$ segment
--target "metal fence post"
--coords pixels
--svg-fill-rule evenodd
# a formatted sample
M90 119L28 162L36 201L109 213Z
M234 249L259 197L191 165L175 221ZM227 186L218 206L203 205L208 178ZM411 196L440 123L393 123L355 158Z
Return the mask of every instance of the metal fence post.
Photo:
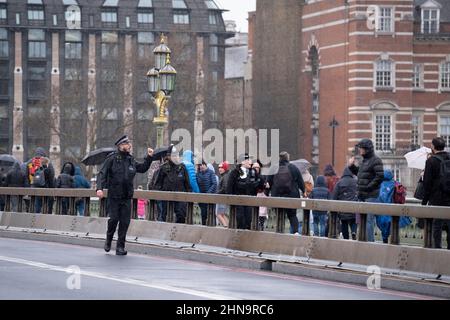
M303 212L303 218L302 231L302 235L309 236L310 234L310 210L306 209L304 209Z
M85 202L85 207L84 216L89 217L90 217L90 197L87 197L82 200L83 201Z
M259 231L259 207L252 207L252 215L251 230L255 231Z
M400 217L398 216L392 216L391 229L391 235L390 244L395 245L399 245L400 243L400 236L399 225Z
M132 219L136 219L138 218L137 213L137 211L138 199L133 198L131 202L132 214Z
M328 238L336 239L338 236L338 216L337 212L330 212L329 217L328 225L329 227Z
M16 210L20 213L24 212L23 211L23 196L19 195L21 196L18 196L18 210Z
M193 225L194 223L193 215L194 211L194 203L190 202L189 201L186 205L186 224Z
M75 199L74 197L70 197L69 200L69 212L68 214L72 216L76 216L77 214L75 206Z
M230 211L229 228L232 229L236 229L237 227L237 207L233 205L230 205Z
M277 218L276 231L278 233L284 233L285 225L285 214L284 210L280 208L276 208L275 210Z
M170 201L168 201L166 205L166 222L171 223L175 222L174 221L174 202Z
M433 248L433 238L432 234L433 224L433 219L427 218L425 219L424 220L424 247L427 248Z
M157 202L154 200L150 200L149 203L149 212L148 219L149 221L153 221L157 220L154 218L158 215L155 215L155 212L157 212Z
M11 210L11 197L10 195L6 195L5 200L5 204L4 211L6 212L10 212Z
M216 226L215 206L215 205L216 204L207 204L207 217L206 226L211 226L209 227Z
M106 209L107 205L106 198L102 198L100 201L99 216L102 217L106 217L107 215L107 207Z
M367 214L360 214L360 225L358 229L358 241L367 241Z

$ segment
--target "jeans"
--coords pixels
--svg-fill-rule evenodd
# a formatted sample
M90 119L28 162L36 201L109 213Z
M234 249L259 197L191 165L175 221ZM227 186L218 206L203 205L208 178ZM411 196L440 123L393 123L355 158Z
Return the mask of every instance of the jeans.
M35 213L41 213L42 208L43 198L41 197L36 197L35 202ZM48 214L52 214L54 199L53 197L49 197L47 202L48 204Z
M352 234L352 238L353 240L353 235L356 235L357 227L356 220L355 218L353 219L345 220L341 220L341 224L342 234L344 239L348 239L350 238L349 233L349 226Z
M76 201L76 211L77 211L79 216L84 216L85 208L85 201L82 199Z
M374 236L375 216L374 214L367 214L367 221L366 225L367 235L367 241L369 242L373 242L375 241ZM364 202L375 203L379 202L377 198L368 198L364 200Z
M168 202L162 201L157 201L158 216L157 220L161 222L166 222L167 210L166 203Z
M201 211L201 215L202 225L206 225L207 217L207 211L208 205L204 203L199 203L199 206Z
M326 227L328 220L328 214L326 213L313 212L313 217L314 235L316 236L325 237L326 235Z

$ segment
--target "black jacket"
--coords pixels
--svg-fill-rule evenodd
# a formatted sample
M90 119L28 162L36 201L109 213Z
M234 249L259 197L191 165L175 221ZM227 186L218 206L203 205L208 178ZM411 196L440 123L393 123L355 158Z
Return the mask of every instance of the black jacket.
M282 161L278 164L281 166L287 165L290 171L292 178L292 190L290 194L286 195L281 193L275 188L273 186L274 179L275 175L268 176L267 180L270 186L271 190L271 196L276 197L281 197L300 198L299 188L304 195L305 191L305 185L301 174L299 170L295 165L291 164L287 161Z
M363 160L359 167L359 168L353 165L349 168L353 174L357 172L357 176L358 198L361 200L365 200L369 198L376 198L379 196L379 192L380 186L384 178L384 172L383 163L381 159L375 155L373 145L369 139L370 142L365 149L367 150L366 154L363 156Z
M191 192L191 187L188 173L184 165L185 164L176 164L171 161L167 161L160 167L159 172L157 176L155 186L155 190L161 191L184 192Z
M230 171L226 188L228 194L241 195L256 196L258 189L262 188L264 183L257 172L252 168L248 170L246 178L243 174L243 170L239 165L236 168Z
M227 187L230 175L230 171L226 171L220 176L218 190L218 194L227 194Z
M422 205L446 206L450 206L450 196L443 194L440 187L440 171L441 161L437 157L441 158L443 160L450 160L450 155L446 152L441 152L429 158L426 163L423 181L424 193L424 197L422 201Z
M354 176L349 168L345 168L343 175L337 183L333 191L332 196L332 200L351 201L358 201L357 180ZM351 213L340 213L339 216L341 220L348 220L356 217Z
M127 153L116 151L107 157L97 177L97 190L108 189L108 198L119 199L131 199L133 196L134 187L133 182L136 173L145 173L149 168L152 161L152 157L146 156L144 163L138 163L133 156Z
M65 163L62 168L61 173L58 177L56 183L56 188L75 188L75 182L74 178L75 168L73 164L71 163Z
M5 186L10 187L25 187L26 185L26 176L25 174L18 163L14 164L14 165L12 169L10 169L6 175Z

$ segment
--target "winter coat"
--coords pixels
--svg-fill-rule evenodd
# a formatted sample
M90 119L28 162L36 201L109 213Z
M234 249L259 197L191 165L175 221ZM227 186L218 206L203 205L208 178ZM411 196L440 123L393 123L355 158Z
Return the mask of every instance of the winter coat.
M345 168L343 175L337 183L332 193L331 199L335 200L346 201L358 201L357 183L357 179L352 173L349 168ZM342 220L349 220L355 218L355 214L351 213L339 213L339 218Z
M143 163L138 163L133 156L128 153L118 151L109 155L106 159L97 177L97 190L108 189L108 198L113 199L129 199L133 198L134 190L134 178L137 173L145 173L149 168L152 161L152 157L148 156L145 159Z
M292 186L290 194L287 195L281 194L279 190L275 187L273 187L274 179L276 175L270 175L268 178L268 182L271 188L271 195L274 197L283 197L296 198L300 198L300 194L299 190L301 190L304 195L305 191L305 185L301 174L299 170L295 165L291 164L287 161L280 161L279 166L285 166L287 165L292 177Z
M160 191L183 192L192 192L188 171L183 163L177 164L169 160L164 163L160 168L156 178L155 189Z
M395 189L395 183L392 171L390 170L384 170L384 177L383 181L380 186L380 193L377 199L377 203L393 203L393 197ZM385 215L376 215L376 222L377 226L382 232L383 237L387 238L390 234L390 230L391 216Z
M75 184L75 188L83 188L87 189L91 188L90 182L83 176L81 169L78 165L77 167L76 165L75 170L74 180Z
M239 195L256 196L258 189L263 188L263 182L259 174L253 169L248 169L238 166L230 172L227 185L227 194Z
M199 170L197 173L197 181L201 193L206 193L213 194L217 192L217 179L215 173L209 169L205 170L207 171L203 171Z
M192 192L196 193L200 193L200 190L197 182L196 171L194 163L194 154L192 151L188 150L183 153L183 163L188 173L189 177L190 184L191 186Z
M25 187L26 183L26 176L24 172L22 170L19 163L15 163L13 167L7 172L5 182L5 186L10 187Z
M365 200L369 198L377 198L379 193L380 185L383 180L384 174L383 167L383 163L381 159L375 155L372 141L368 139L364 139L360 142L360 146L364 148L368 152L363 156L363 160L359 168L353 165L350 169L353 172L357 172L358 196L360 200Z
M227 194L227 187L229 179L230 171L225 171L220 177L218 189L218 194Z
M213 172L216 178L216 182L218 186L219 183L219 179L220 180L218 175L215 172L215 170L212 164L208 163L210 164L207 164L207 168Z
M446 152L440 152L434 155L429 158L426 162L425 170L423 180L424 193L424 197L422 201L422 205L445 206L450 206L450 196L442 193L440 185L440 172L441 160L437 159L438 157L444 160L450 159L450 154Z
M315 186L313 190L310 195L311 200L312 199L319 199L328 200L332 197L328 189L326 182L326 178L323 176L318 176L316 180ZM325 214L328 212L324 211L313 211L313 213L320 214Z
M55 188L56 181L55 176L55 171L52 163L50 161L48 165L44 170L45 180L45 186L42 188ZM27 162L25 166L26 182L25 187L29 187L31 186L29 167L29 165L32 161L34 157L47 157L46 151L42 148L38 147L35 152L35 155L28 161Z
M75 168L73 164L68 162L64 164L62 168L61 173L58 177L56 183L56 188L75 188L75 183L74 178Z

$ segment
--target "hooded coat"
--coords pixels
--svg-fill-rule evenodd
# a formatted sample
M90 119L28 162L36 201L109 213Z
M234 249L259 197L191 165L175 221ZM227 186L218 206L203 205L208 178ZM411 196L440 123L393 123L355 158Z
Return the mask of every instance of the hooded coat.
M334 190L331 197L333 200L348 201L358 201L357 180L356 178L347 166L344 171L342 176L335 186ZM349 220L355 218L355 214L351 213L339 213L339 218L342 220Z
M274 184L274 180L276 175L270 175L267 180L271 188L271 195L274 197L283 197L296 198L300 198L300 194L299 190L301 190L304 195L305 191L305 184L299 169L294 165L285 160L279 162L279 166L288 166L288 168L292 177L292 186L290 194L286 195L280 194L279 190L276 189L276 187L272 187Z
M58 176L56 184L56 188L75 188L74 173L75 175L75 166L70 162L66 162L63 166L61 172L62 173Z
M47 167L44 171L46 183L44 188L55 188L55 171L52 163L50 161ZM32 161L34 157L40 157L38 158L47 157L47 154L44 148L38 147L35 152L33 158L29 160L26 164L25 171L26 169L26 178L27 176L25 188L26 187L30 187L31 185L29 177L30 175L29 169L29 165Z
M366 151L365 155L363 156L363 160L359 167L352 165L350 169L353 172L357 172L358 182L357 180L358 190L358 196L360 200L365 200L369 198L377 198L380 190L380 185L384 178L383 163L381 159L375 155L373 143L370 139L364 139L357 145L361 148L365 149Z
M332 197L329 191L327 186L326 179L324 176L318 176L316 180L315 186L313 190L310 195L311 200L312 199L317 199L328 200ZM325 211L313 211L313 213L324 214L328 213Z
M197 173L197 180L199 187L201 193L206 193L213 194L217 192L218 183L217 182L217 177L214 172L215 171L211 171L208 167L208 169L204 171L199 170Z
M189 177L190 184L191 186L192 192L196 193L200 193L200 190L197 181L196 172L194 162L194 154L192 151L188 150L183 153L183 163L188 173Z
M81 168L78 166L76 166L75 169L75 173L74 178L75 188L83 188L87 189L91 188L90 182L86 179L82 173Z
M15 163L11 169L10 169L6 175L5 186L8 187L25 187L26 183L26 176L24 172L23 172L19 163Z

